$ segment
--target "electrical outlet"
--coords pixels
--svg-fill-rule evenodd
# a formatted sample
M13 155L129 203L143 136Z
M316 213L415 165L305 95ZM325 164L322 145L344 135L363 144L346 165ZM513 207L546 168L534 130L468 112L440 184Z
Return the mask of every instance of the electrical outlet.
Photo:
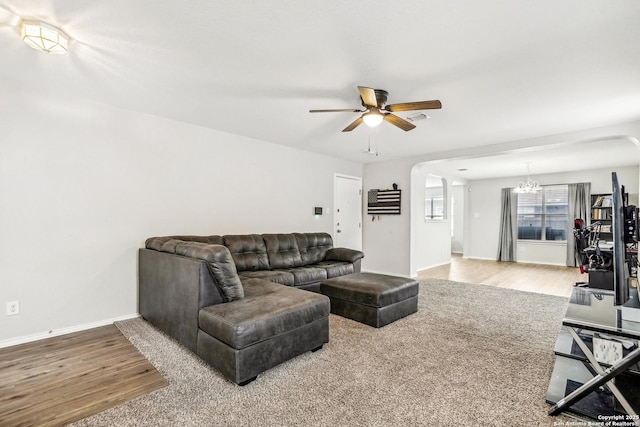
M7 315L15 315L19 314L20 309L19 305L19 301L14 301L10 302L7 302Z

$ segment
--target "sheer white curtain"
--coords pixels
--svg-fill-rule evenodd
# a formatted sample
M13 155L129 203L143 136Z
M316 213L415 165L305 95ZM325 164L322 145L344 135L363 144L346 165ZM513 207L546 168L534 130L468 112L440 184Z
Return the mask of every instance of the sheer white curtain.
M568 185L568 217L567 240L567 246L566 265L573 267L580 265L580 254L576 252L575 238L573 234L574 222L578 218L582 219L585 226L590 222L590 183L577 183Z
M499 244L497 256L497 261L516 261L517 225L517 193L514 193L512 188L503 188L501 195L501 222L499 238Z

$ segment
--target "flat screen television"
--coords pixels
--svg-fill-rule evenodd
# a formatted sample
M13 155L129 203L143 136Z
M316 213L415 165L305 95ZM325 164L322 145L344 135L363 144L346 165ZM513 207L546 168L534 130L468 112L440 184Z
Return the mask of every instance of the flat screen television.
M629 279L628 266L626 262L626 247L624 235L625 211L623 196L621 187L619 184L616 172L612 172L612 223L613 245L613 268L614 290L615 297L614 302L615 305L623 305L629 298Z

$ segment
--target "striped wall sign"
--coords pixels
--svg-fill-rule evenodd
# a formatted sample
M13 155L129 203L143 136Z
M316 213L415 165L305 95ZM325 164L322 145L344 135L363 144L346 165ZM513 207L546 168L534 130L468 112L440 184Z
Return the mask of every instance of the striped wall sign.
M385 190L373 189L368 191L368 214L376 215L391 214L401 214L401 190Z

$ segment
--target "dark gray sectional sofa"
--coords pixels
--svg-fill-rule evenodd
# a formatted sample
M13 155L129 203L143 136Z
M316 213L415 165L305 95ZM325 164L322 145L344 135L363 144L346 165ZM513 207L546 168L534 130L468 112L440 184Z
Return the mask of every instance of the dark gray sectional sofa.
M139 252L139 309L141 316L198 355L235 383L243 385L255 379L258 374L299 354L320 349L328 340L329 299L317 292L323 280L360 271L363 252L333 247L331 236L325 232L280 234L211 236L171 236L150 238Z

